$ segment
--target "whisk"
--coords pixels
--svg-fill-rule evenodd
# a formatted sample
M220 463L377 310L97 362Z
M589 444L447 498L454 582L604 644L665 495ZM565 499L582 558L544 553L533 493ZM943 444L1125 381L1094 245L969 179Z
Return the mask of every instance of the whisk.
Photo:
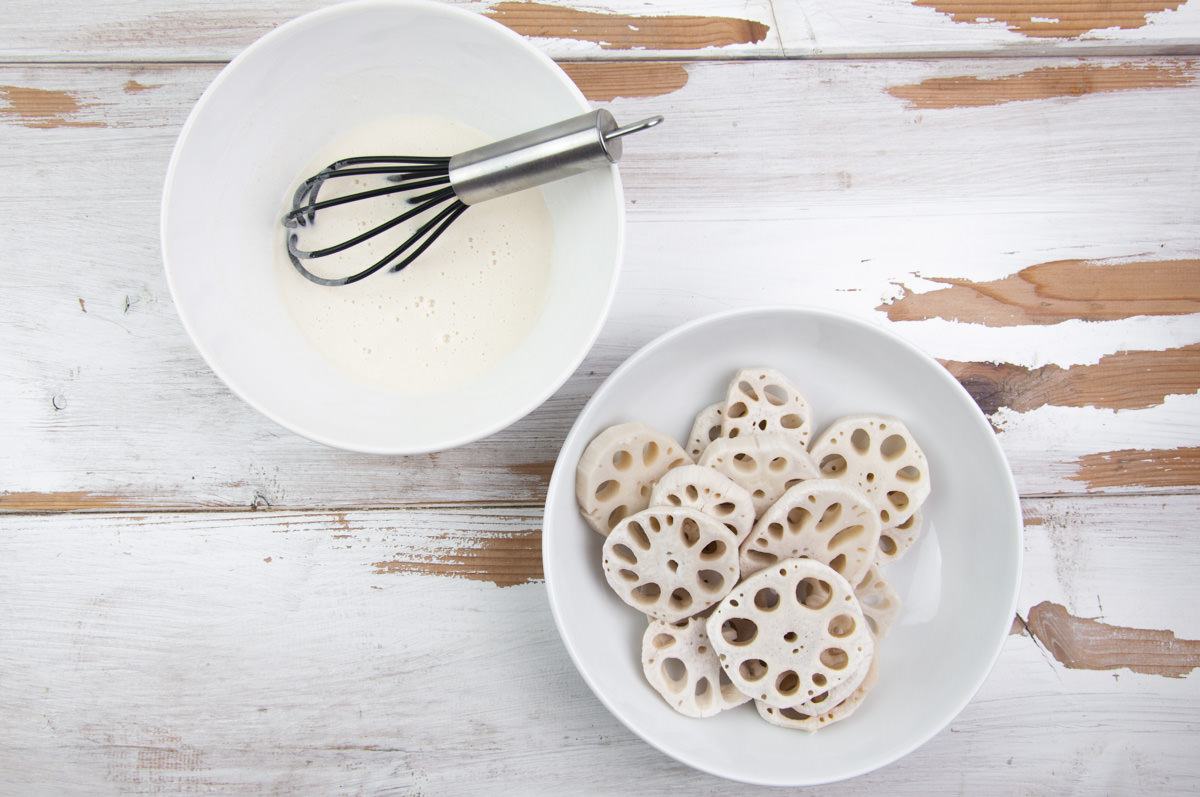
M365 156L340 159L303 182L295 192L291 209L283 218L288 255L295 268L308 279L320 285L339 286L355 283L390 265L392 273L407 267L432 245L471 205L613 163L621 158L623 136L658 125L664 117L654 116L620 128L609 111L601 109L449 157ZM412 194L404 198L405 209L392 219L337 244L310 250L301 249L295 228L315 225L318 210L392 194ZM325 277L309 271L304 262L344 252L404 223L422 216L429 216L403 243L365 269L344 277ZM391 185L321 200L317 199L321 188L329 179L381 175Z

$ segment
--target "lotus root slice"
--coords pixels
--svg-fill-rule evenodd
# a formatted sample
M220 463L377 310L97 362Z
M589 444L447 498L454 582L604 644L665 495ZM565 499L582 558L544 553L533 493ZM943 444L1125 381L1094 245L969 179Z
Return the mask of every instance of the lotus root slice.
M815 559L831 567L852 583L857 583L876 560L880 530L878 515L868 498L852 486L839 480L813 479L804 481L790 488L759 517L751 533L740 548L741 573L744 577L784 559L805 557Z
M882 575L877 566L872 566L855 587L855 592L868 623L876 638L880 639L887 635L899 614L901 607L901 598Z
M749 699L734 686L724 671L708 639L704 619L693 617L678 623L651 620L643 637L642 652L643 671L648 682L674 710L689 717L704 718L713 716L724 710L746 703Z
M692 459L672 437L643 423L631 422L609 427L594 438L585 449L578 464L576 474L576 497L580 510L589 526L605 537L620 520L648 507L652 485L667 471L679 465L692 463Z
M649 506L693 507L722 522L734 534L738 545L749 535L754 524L756 515L752 498L747 490L717 470L699 465L685 465L668 470L652 488Z
M879 679L878 656L872 658L862 683L850 694L831 708L821 713L808 713L810 709L792 707L780 709L757 701L755 705L760 717L775 725L786 728L813 731L833 724L850 716L858 709Z
M699 460L699 464L716 469L744 487L751 495L757 514L761 514L789 488L807 479L817 478L819 474L816 462L802 446L789 438L777 435L764 434L714 440L706 449Z
M677 622L704 611L719 601L738 581L737 551L733 534L719 521L692 508L650 507L619 522L605 540L602 551L604 572L609 585L627 604L651 617L668 622Z
M809 446L823 476L847 480L868 495L879 512L881 524L884 529L900 524L919 509L930 493L930 480L925 456L903 422L891 417L872 415L845 416L832 424Z
M811 414L808 401L798 388L778 370L760 367L740 369L727 387L721 436L729 438L764 433L782 434L793 439L802 446L807 446L812 431Z
M884 564L898 560L913 547L920 535L924 524L924 508L915 512L899 524L882 530L877 553L877 562Z
M812 559L787 559L746 578L720 602L707 619L707 632L725 670L740 691L775 708L788 708L812 699L860 675L874 652L874 641L850 584L832 568Z
M708 445L714 440L721 437L724 412L724 402L719 402L703 408L695 417L686 449L693 460L698 459Z

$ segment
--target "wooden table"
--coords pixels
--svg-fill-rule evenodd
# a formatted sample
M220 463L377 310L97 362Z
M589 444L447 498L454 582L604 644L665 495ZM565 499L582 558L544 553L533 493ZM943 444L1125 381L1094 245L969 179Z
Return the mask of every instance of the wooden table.
M501 2L466 5L515 29L562 63L592 101L626 120L663 112L669 122L631 146L622 168L628 205L628 251L614 310L594 350L564 388L526 419L478 444L430 456L372 457L331 450L286 432L238 400L205 365L183 331L165 284L158 240L158 197L169 154L190 107L229 59L265 31L323 2L7 2L0 32L0 257L0 412L0 794L759 794L679 765L633 736L589 693L558 639L546 601L539 548L542 504L558 447L588 395L632 351L673 326L720 309L778 302L830 307L893 330L934 355L966 385L994 426L1023 496L1026 559L1018 614L994 674L951 726L903 761L823 793L969 794L1192 793L1200 788L1200 628L1195 581L1200 545L1200 0L840 0Z

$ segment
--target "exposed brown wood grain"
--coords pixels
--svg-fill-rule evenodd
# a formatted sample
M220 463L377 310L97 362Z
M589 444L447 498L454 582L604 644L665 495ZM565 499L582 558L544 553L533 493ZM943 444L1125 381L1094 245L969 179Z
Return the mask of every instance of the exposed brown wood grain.
M143 84L134 79L129 79L123 86L123 90L127 93L133 93L151 90L161 88L163 84Z
M100 495L84 491L40 492L7 492L0 492L0 512L64 512L119 508L127 504L127 500L118 496Z
M508 466L511 471L525 477L531 477L537 480L541 485L543 489L548 488L553 470L555 466L555 461L542 461L544 462L518 463Z
M1200 312L1200 259L1183 259L1112 264L1081 260L1062 260L1031 266L1002 279L982 282L953 278L925 277L948 287L918 294L905 289L900 298L875 308L885 312L893 322L937 318L996 327L1058 323L1073 319L1096 321L1121 319L1141 315L1180 315Z
M1034 368L1005 363L941 361L971 394L985 414L991 415L1003 407L1019 412L1027 412L1043 406L1094 407L1113 409L1140 409L1162 404L1167 395L1192 394L1200 391L1200 344L1162 351L1124 351L1102 357L1096 364L1062 367L1055 364Z
M970 75L927 79L919 83L890 87L887 93L907 102L908 107L915 109L935 109L992 106L1010 102L1084 96L1091 94L1142 89L1173 88L1188 86L1198 79L1198 72L1195 63L1173 61L1169 63L1127 63L1112 65L1085 63L1063 66L1050 66L1001 77L986 78Z
M1200 486L1200 447L1186 447L1174 449L1129 449L1092 454L1081 457L1078 461L1077 472L1068 478L1086 483L1089 489L1138 486L1163 489L1170 488Z
M397 554L395 558L373 563L376 574L391 574L395 573L450 576L490 582L503 587L543 580L543 573L540 543L541 535L537 529L518 532L502 532L454 536L443 535L435 539L449 544L434 551L405 551Z
M54 90L6 85L0 87L0 100L6 103L6 107L0 107L0 117L26 127L36 128L87 127L103 127L104 122L89 118L79 118L80 113L94 105L80 99L76 93L64 90Z
M683 64L676 62L651 62L641 63L619 62L563 62L561 66L589 100L607 102L622 96L627 98L660 96L681 89L688 82L688 72Z
M1026 623L1028 630L1054 658L1069 669L1111 670L1125 668L1140 673L1180 678L1200 666L1200 640L1179 640L1172 631L1133 628L1110 625L1097 620L1074 617L1063 606L1050 602L1043 602L1031 607Z
M534 2L499 2L484 13L520 34L531 37L570 39L595 43L607 50L629 50L638 49L683 51L740 44L754 44L764 40L769 30L768 26L756 21L736 18L686 15L648 16L586 11Z
M1110 28L1133 29L1147 25L1149 15L1169 10L1177 10L1187 0L1026 0L1016 3L1005 0L913 0L914 5L934 9L964 23L1003 22L1009 29L1030 37L1053 38L1077 37L1090 31Z

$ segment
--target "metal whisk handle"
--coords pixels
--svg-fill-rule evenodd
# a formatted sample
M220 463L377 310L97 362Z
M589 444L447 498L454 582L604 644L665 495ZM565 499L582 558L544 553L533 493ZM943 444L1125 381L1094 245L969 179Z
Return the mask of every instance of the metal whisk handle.
M609 110L599 109L573 118L471 150L452 157L449 162L449 181L459 200L470 205L618 162L622 154L622 136L657 125L664 117L654 116L620 128Z

